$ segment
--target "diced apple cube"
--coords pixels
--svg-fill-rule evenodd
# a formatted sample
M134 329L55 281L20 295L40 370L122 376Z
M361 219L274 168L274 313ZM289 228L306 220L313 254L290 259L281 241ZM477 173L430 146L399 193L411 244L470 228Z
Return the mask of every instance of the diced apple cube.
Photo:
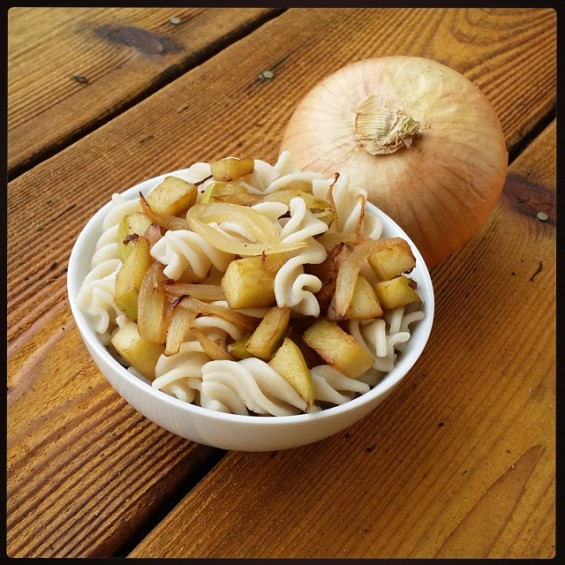
M254 159L247 159L227 158L210 163L211 171L214 180L228 182L246 176L254 171Z
M410 272L416 265L416 260L408 243L403 238L390 238L381 241L387 245L368 258L368 262L378 279L382 281L391 279L403 273Z
M372 286L365 277L358 275L353 295L352 300L346 312L344 319L352 319L359 320L376 318L382 316L383 312L375 291Z
M134 246L128 245L130 237L136 235L143 236L151 224L151 220L143 213L135 213L124 216L119 224L117 237L119 258L124 262Z
M377 282L374 286L376 293L384 310L389 310L412 303L422 303L421 299L414 287L416 283L408 277L401 275L391 279Z
M253 256L231 261L222 279L221 284L230 308L237 309L271 306L275 304L274 282L275 273L262 268L263 258L259 256Z
M138 329L137 324L133 322L128 322L117 330L111 339L111 343L119 354L125 361L143 374L147 378L151 380L155 380L155 366L159 357L164 351L164 345L151 342L140 336Z
M335 322L322 318L305 331L303 335L303 341L323 358L325 362L350 378L358 378L373 366L374 361L370 354L349 334L340 327Z
M116 276L115 291L115 300L116 304L126 315L130 320L137 321L138 317L138 297L140 288L146 273L153 262L153 258L150 254L150 245L148 240L140 235L130 240L127 244L130 248L129 254Z
M150 192L146 199L154 213L175 216L187 211L196 201L198 193L197 186L180 178L172 176L167 176L157 187Z
M271 359L283 340L288 327L291 312L290 308L279 308L275 306L268 311L249 339L246 348L248 352L254 356L267 361Z
M269 363L269 365L289 383L306 403L306 411L310 410L314 401L314 390L311 375L305 360L298 346L289 338L285 338L282 345L278 349Z

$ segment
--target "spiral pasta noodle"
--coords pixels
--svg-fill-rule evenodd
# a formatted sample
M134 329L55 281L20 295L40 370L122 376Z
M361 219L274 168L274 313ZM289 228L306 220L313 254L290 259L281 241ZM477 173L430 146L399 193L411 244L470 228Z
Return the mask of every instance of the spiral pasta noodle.
M290 202L290 218L281 231L281 241L285 242L300 241L308 241L308 246L295 252L277 272L274 283L276 303L280 307L290 307L298 313L316 317L320 315L320 306L314 294L321 289L322 283L318 277L304 272L304 264L318 264L324 261L327 256L327 250L313 237L327 230L328 225L316 218L308 209L303 199L293 198Z
M361 381L347 377L334 368L328 365L319 365L311 369L311 373L314 389L314 397L317 402L326 402L335 405L340 405L352 399L358 394L362 394L366 392L370 389L369 385Z
M397 358L398 352L403 350L411 335L410 325L425 317L420 308L407 313L405 307L400 307L386 313L384 317L366 322L358 320L349 320L348 325L349 332L374 359L373 369L365 377L365 382L369 382L373 385L386 373L393 369Z
M201 236L189 230L169 230L151 247L151 255L165 266L163 273L169 278L177 281L184 275L190 280L203 280L207 276L212 265L219 271L224 272L234 256L216 249Z
M199 381L201 377L202 367L211 360L199 343L189 331L189 335L181 345L178 353L171 355L162 354L157 361L155 368L156 379L152 382L152 386L188 402L194 401L195 391L200 390ZM197 316L192 323L192 327L200 331L207 337L221 344L225 347L228 337L235 341L243 336L243 330L234 324L217 316ZM213 305L228 307L226 301L213 301Z
M187 402L193 402L195 398L195 389L191 384L191 380L195 378L200 378L202 368L210 359L204 352L199 342L195 340L193 341L186 341L182 344L178 353L168 356L163 354L159 358L155 367L155 374L156 378L152 382L153 388L164 391L178 398Z
M297 414L306 410L306 403L283 377L282 377L265 362L256 358L251 358L238 361L211 361L202 367L201 398L202 406L218 410L244 415L248 415L250 411L256 414L278 416Z
M220 411L246 415L250 412L278 416L295 414L305 410L304 401L284 379L266 363L259 359L251 358L238 361L212 361L202 367L202 380L198 384L193 378L193 385L200 391L202 406ZM352 399L358 394L366 393L370 387L365 383L345 376L335 369L327 365L321 365L311 369L315 403L309 412L320 411L320 403L339 405Z
M313 194L321 199L328 200L332 199L335 206L337 219L336 226L336 231L344 233L355 233L359 222L361 222L361 234L376 239L381 238L383 226L382 222L377 216L372 214L368 215L363 212L368 193L363 189L350 186L348 171L341 172L338 179L333 183L329 180L313 180Z
M112 205L103 222L103 231L97 242L95 251L91 260L91 269L83 282L77 297L77 302L80 308L90 316L94 327L104 343L109 343L112 329L123 320L123 314L114 301L115 282L116 276L122 264L118 254L117 232L119 224L123 217L139 210L139 204L135 201L128 201L118 194L114 194L111 201Z

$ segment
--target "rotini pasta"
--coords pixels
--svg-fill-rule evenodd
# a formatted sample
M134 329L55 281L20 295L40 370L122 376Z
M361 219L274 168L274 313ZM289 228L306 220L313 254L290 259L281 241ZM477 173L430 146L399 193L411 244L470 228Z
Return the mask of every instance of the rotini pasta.
M320 315L320 306L314 294L321 289L322 283L318 277L304 272L304 264L318 264L324 261L327 256L326 249L313 237L326 231L329 226L315 217L308 209L304 201L299 198L293 198L290 202L290 217L281 231L281 241L285 242L298 241L308 241L307 247L296 251L277 272L274 283L275 296L278 307L289 307L300 314L317 317Z
M202 367L201 401L204 407L217 409L227 408L227 411L238 414L247 415L250 411L256 414L279 416L297 414L304 411L306 407L306 403L290 385L287 381L262 360L254 358L237 361L211 361Z
M212 265L223 273L234 256L216 249L211 245L200 235L188 230L169 230L154 244L151 250L151 255L165 266L164 274L175 281L183 278L188 281L201 281L205 279Z
M233 181L248 193L243 200L249 209L229 208L232 204L218 205L224 211L195 224L188 211L187 222L193 229L168 230L147 249L151 261L159 263L167 280L154 279L166 296L165 308L185 307L184 316L174 318L180 330L170 332L174 345L157 349L152 387L185 402L197 404L208 409L242 415L284 416L317 411L345 403L367 392L392 370L410 338L412 326L424 317L421 304L410 304L386 311L378 318L345 320L341 326L355 339L359 353L368 352L367 363L373 366L357 379L346 375L347 367L320 363L310 363L307 373L311 384L309 395L292 385L283 365L251 356L234 353L236 341L244 348L253 330L266 317L272 307L290 308L291 321L328 316L321 309L318 294L328 280L323 278L328 249L317 238L326 233L355 235L355 243L365 238L379 239L384 226L378 216L366 213L366 191L351 186L347 170L333 179L298 169L288 152L283 152L274 165L255 159L253 172ZM130 321L116 304L116 277L123 265L118 252L118 226L125 215L141 211L139 200L125 200L121 195L114 195L91 261L91 269L79 291L78 304L88 315L104 343L114 344L113 337ZM230 309L230 297L224 287L210 289L212 285L219 285L231 261L262 253L261 269L273 269L262 280L271 281L274 298L266 308L260 301L248 302L249 308ZM288 187L309 192L335 207L335 213L317 217L302 197L291 198L288 204L261 197ZM211 177L211 165L199 162L173 175L198 185L198 204L210 183L220 182ZM267 266L267 252L261 250L263 235L279 248ZM359 271L371 284L379 281L366 258ZM209 286L199 288L203 302L193 298L180 300L198 282ZM221 297L225 291L226 299L206 303L203 297ZM132 373L141 376L136 369L128 367ZM204 208L193 209L195 215Z
M191 385L192 379L201 377L202 368L210 359L204 352L199 342L195 340L193 341L187 341L182 344L178 353L169 356L161 355L158 360L155 367L155 372L156 378L152 382L152 386L157 389L162 390L178 398L187 402L193 402L195 397L195 389Z
M393 369L399 352L403 350L411 335L410 325L423 318L423 313L421 309L416 310L406 313L406 307L400 307L386 313L382 318L365 322L358 320L349 320L348 325L348 331L374 359L373 371L368 376L370 383L377 384L372 380L377 379Z
M314 389L314 398L319 403L323 402L338 405L350 400L358 394L362 394L366 392L370 389L369 385L361 381L347 377L334 368L328 365L319 365L311 369L311 373Z
M91 260L91 270L83 282L77 297L77 302L80 308L90 316L94 327L104 343L109 343L111 332L122 319L123 314L116 304L114 298L116 276L122 264L118 254L117 232L119 223L125 215L139 211L139 203L126 200L120 195L115 193L112 197L111 206L103 222L103 231L96 245L95 251Z

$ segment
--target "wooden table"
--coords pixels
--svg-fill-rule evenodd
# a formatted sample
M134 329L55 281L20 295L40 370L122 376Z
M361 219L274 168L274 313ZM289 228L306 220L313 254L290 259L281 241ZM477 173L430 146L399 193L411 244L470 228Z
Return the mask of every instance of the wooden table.
M549 558L555 554L555 307L556 13L550 9L158 9L16 8L9 11L8 234L7 553L13 557L449 557ZM437 305L435 326L423 357L397 389L375 412L344 432L319 443L288 451L257 453L225 452L189 442L161 429L135 411L110 387L89 357L73 321L66 297L66 268L71 246L87 220L112 195L142 180L202 160L210 160L234 154L275 161L284 127L297 103L317 81L347 63L362 58L395 54L420 55L438 60L462 72L485 92L501 119L510 153L510 169L504 192L486 225L462 250L432 269ZM269 69L272 79L260 78Z

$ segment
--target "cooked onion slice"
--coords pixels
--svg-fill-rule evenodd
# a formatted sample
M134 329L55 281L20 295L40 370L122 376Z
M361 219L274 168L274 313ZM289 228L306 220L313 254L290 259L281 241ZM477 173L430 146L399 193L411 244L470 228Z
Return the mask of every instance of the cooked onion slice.
M337 244L344 242L349 243L353 243L359 240L358 235L351 233L345 233L332 231L328 231L322 234L316 238L318 242L320 242L329 253L334 249Z
M271 221L262 214L251 208L235 204L225 203L211 203L209 204L199 204L192 207L187 213L187 218L190 224L190 219L193 218L205 223L211 223L234 222L242 225L248 233L250 233L256 242L261 243L267 243L279 241L279 233Z
M161 238L163 234L161 226L155 223L151 223L147 228L144 236L148 239L151 249L155 243Z
M225 300L225 294L221 286L209 284L177 283L166 284L166 291L169 295L178 296L190 296L197 299L208 301Z
M150 341L156 343L165 344L170 315L165 289L163 283L169 279L163 274L163 267L159 262L154 262L145 275L140 288L138 298L138 330L141 336Z
M227 349L210 338L197 328L191 327L192 332L201 345L205 353L213 360L237 360L227 350Z
M387 239L378 239L376 240L367 238L361 239L341 265L338 272L336 282L336 289L327 311L327 317L331 320L338 321L343 320L352 299L358 274L364 262L367 258L381 249L387 246Z
M252 256L264 253L269 254L295 250L306 246L307 242L281 243L279 232L271 221L262 214L252 208L233 204L214 203L210 204L197 204L187 211L187 221L190 229L202 236L205 240L216 248L222 251L242 256ZM221 223L227 221L238 224L255 239L254 243L244 242L209 225L209 223Z
M206 303L186 295L186 297L182 298L178 305L184 308L192 311L200 315L216 316L232 323L246 332L251 332L256 328L258 321L250 317L227 308L217 305Z
M187 339L191 332L191 324L196 316L195 312L182 308L174 308L174 312L172 316L166 336L165 349L164 355L173 355L179 352L181 344Z

